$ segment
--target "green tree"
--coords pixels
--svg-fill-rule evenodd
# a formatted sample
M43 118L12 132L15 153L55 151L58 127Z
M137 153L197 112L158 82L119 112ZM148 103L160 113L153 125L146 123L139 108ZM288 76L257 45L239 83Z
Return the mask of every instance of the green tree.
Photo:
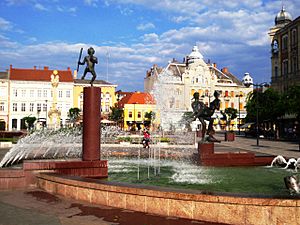
M80 114L81 109L80 111L80 109L75 107L76 108L70 108L68 114L68 116L70 120L70 122L74 123L72 124L74 125L79 118Z
M145 115L144 125L146 126L150 126L155 118L156 114L155 116L155 112L151 111L150 112L146 112Z
M116 122L118 124L123 123L123 109L116 107L110 107L111 111L111 113L109 115L109 119Z
M225 109L223 114L224 116L223 120L224 118L226 121L226 125L229 129L230 131L231 121L234 120L236 117L237 119L237 113L238 113L237 109L230 107Z
M24 120L26 125L29 130L33 129L35 121L36 121L36 117L32 117L28 116L29 117L24 117L23 120Z

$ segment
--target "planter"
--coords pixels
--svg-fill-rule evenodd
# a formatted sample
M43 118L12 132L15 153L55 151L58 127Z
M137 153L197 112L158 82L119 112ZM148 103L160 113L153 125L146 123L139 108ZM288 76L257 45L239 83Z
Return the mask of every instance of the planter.
M226 132L225 135L225 141L234 141L235 139L235 133L233 132Z

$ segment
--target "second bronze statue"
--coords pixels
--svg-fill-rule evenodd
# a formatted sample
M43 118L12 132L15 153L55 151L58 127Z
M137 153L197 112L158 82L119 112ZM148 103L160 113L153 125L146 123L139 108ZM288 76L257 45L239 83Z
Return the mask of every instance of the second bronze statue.
M78 66L81 65L87 64L82 77L81 78L81 79L85 79L86 74L89 72L92 74L92 78L90 83L92 86L95 79L96 79L95 64L98 64L98 60L97 57L94 56L95 51L94 48L90 47L87 51L88 55L84 57L83 62L80 61L81 59L82 48L81 50L78 62ZM76 67L78 68L80 67Z

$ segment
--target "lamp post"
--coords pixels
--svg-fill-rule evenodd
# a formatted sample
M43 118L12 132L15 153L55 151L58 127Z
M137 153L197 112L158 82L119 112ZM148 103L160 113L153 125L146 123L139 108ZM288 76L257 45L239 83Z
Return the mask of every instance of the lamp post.
M258 88L269 87L269 84L265 82L258 84L253 84L254 87L256 87L256 93L257 91L256 96L256 145L259 146L259 114L258 99L259 101L258 94Z
M238 133L240 136L240 97L242 97L244 96L240 94L235 96L238 97L238 111L239 115L238 120Z

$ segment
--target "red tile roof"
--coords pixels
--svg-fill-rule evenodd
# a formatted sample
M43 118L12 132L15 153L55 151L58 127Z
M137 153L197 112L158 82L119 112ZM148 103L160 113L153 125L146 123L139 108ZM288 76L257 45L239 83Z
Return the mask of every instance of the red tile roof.
M49 70L48 66L43 68L45 69L35 69L37 68L31 69L22 69L14 68L10 67L10 80L35 81L50 81L51 79L51 75L53 72L53 70ZM68 67L68 70L58 70L58 73L60 82L73 82L73 78L71 70Z
M121 108L123 108L125 104L155 104L155 101L153 97L150 93L138 92L133 92L128 94L119 101L118 106Z

